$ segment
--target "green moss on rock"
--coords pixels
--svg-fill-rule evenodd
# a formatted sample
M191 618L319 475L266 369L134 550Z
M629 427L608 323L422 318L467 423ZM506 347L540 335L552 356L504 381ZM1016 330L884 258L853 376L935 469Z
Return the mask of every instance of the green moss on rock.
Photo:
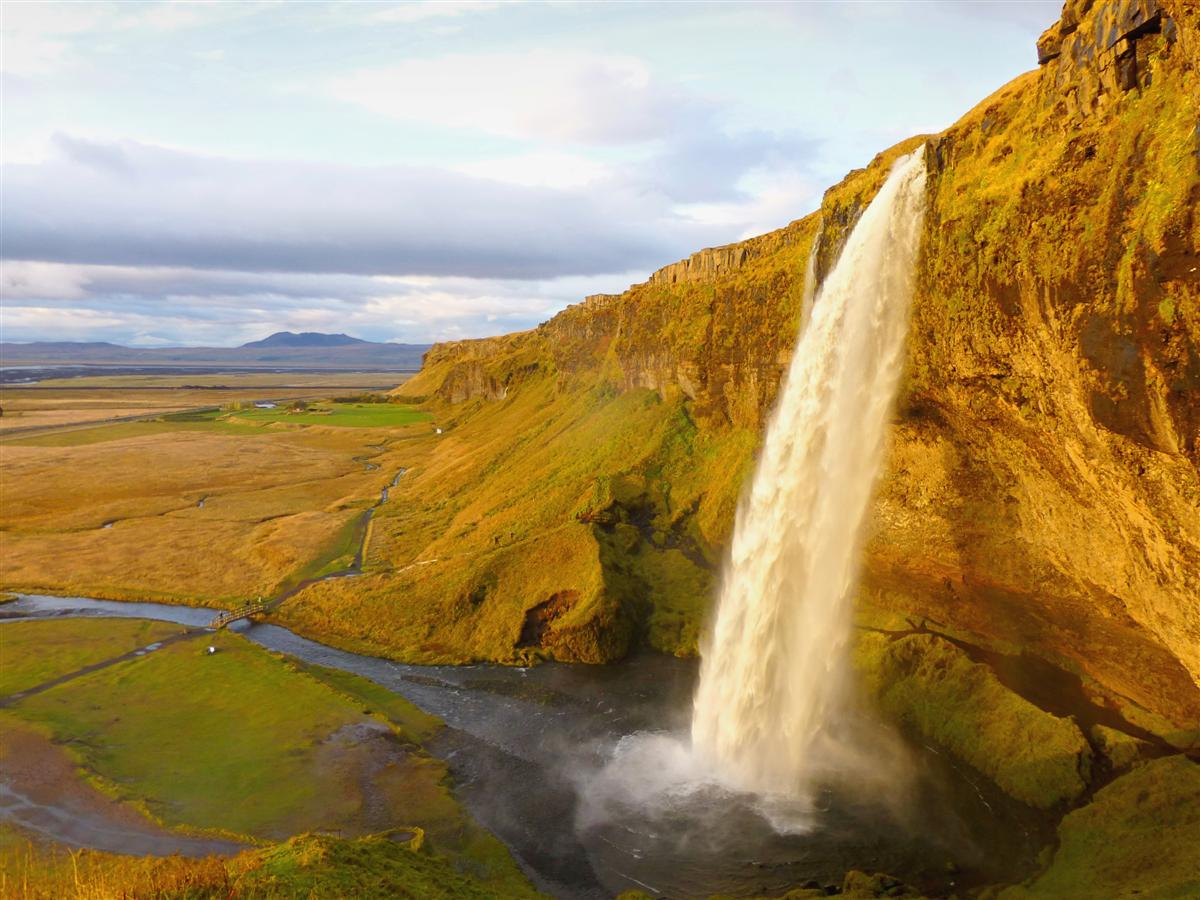
M1033 807L1048 809L1078 798L1086 789L1090 773L1091 749L1075 722L1048 714L1003 686L987 666L975 662L950 642L931 634L914 634L895 639L877 632L864 632L855 648L855 662L867 690L886 714L987 775L1009 795Z
M1146 760L1153 749L1151 744L1118 730L1097 723L1088 731L1092 745L1113 770L1123 770Z
M1097 898L1142 898L1146 900L1186 900L1200 896L1200 765L1180 755L1153 761L1120 778L1098 792L1090 804L1065 816L1059 828L1059 844L1047 869L1027 883L1002 892L1001 900L1093 900Z

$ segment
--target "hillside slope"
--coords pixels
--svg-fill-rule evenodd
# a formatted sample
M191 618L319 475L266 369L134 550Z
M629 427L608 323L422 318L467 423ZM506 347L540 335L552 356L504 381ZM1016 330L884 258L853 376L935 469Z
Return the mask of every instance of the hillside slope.
M668 653L694 654L741 489L797 335L807 271L818 280L831 266L847 233L899 154L920 149L929 164L928 211L910 336L908 373L892 431L892 451L877 501L860 606L863 627L930 630L1011 661L1013 684L1034 677L1037 657L1080 679L1090 699L1172 738L1200 723L1200 133L1198 120L1200 29L1195 8L1179 0L1072 0L1038 45L1042 65L996 92L941 135L913 138L886 151L826 193L820 210L775 232L671 264L622 295L591 297L528 333L433 346L420 375L397 390L434 410L444 433L411 445L412 468L393 495L399 502L376 523L367 577L315 586L282 612L288 624L356 648L415 661L567 659L601 663L624 655L640 638Z

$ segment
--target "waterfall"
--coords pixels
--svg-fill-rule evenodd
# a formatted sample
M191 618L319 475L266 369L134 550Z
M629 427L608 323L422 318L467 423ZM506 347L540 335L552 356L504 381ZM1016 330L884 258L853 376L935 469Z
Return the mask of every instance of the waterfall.
M802 335L810 320L817 287L817 275L818 253L824 229L823 220L819 220L812 242L808 256L802 292L802 301L800 321L800 334Z
M924 212L925 169L921 151L898 160L887 179L854 228L838 260L815 296L767 432L750 491L740 506L713 625L705 641L692 721L693 752L736 788L774 795L803 796L819 760L850 751L839 745L839 726L847 707L848 646L852 628L851 611L867 510L884 454L886 427L901 376L914 270Z

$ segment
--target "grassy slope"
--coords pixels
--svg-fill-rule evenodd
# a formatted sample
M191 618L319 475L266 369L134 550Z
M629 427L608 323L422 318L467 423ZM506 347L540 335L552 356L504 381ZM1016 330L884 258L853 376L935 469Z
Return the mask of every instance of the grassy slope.
M536 373L496 416L477 403L471 411L456 410L441 441L414 452L412 466L377 516L370 563L375 575L352 582L317 585L283 611L288 622L353 641L352 645L428 661L479 658L515 659L525 610L563 592L577 595L569 611L555 623L555 648L564 656L598 661L620 655L628 645L626 605L638 602L639 588L648 583L650 596L663 596L663 627L674 607L702 604L707 597L707 580L692 574L696 587L688 594L657 589L672 575L669 561L647 552L655 568L619 572L603 563L614 540L625 540L635 548L654 543L656 528L669 527L670 511L685 510L696 498L695 487L666 467L682 470L692 452L719 454L721 445L694 447L695 430L679 406L648 391L579 390L567 397L558 395L552 374ZM642 532L580 521L617 503L621 501L646 513ZM408 599L402 606L392 601L399 592ZM596 619L609 623L595 631Z

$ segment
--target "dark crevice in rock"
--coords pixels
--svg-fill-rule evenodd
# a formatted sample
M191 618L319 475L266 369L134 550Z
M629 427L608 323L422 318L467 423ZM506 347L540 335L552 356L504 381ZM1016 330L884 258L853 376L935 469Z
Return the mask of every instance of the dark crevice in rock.
M538 647L543 645L548 631L552 628L554 622L569 610L579 599L579 592L572 590L564 590L554 594L546 600L529 609L526 613L520 635L516 644L516 649Z

